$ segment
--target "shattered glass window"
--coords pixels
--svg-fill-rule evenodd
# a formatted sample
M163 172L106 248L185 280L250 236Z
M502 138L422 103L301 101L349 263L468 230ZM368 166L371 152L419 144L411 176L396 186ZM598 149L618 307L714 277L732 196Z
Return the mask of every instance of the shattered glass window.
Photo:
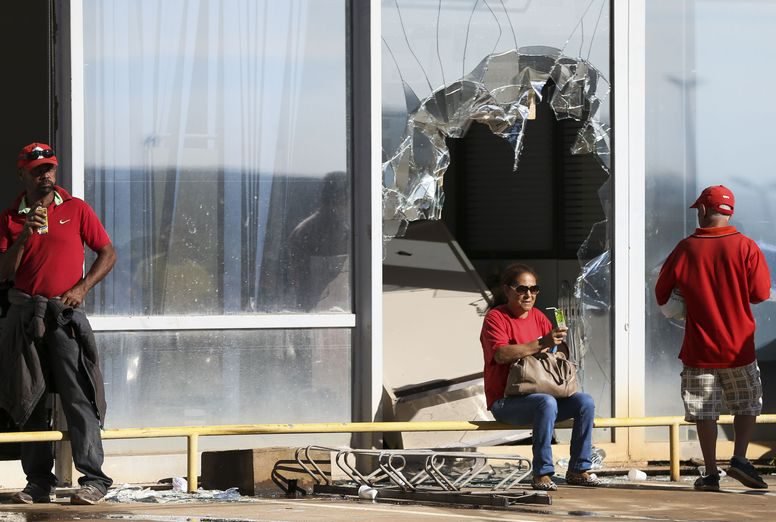
M611 161L609 0L457 0L384 0L382 4L383 214L385 240L403 236L410 222L441 219L445 201L444 181L451 159L448 140L463 137L474 124L483 126L511 146L510 167L518 177L525 140L538 103L547 103L556 121L571 119L581 123L568 151L572 154L594 157L607 176L598 192L603 216L609 217L611 206L609 183ZM572 328L571 340L584 373L586 387L595 397L599 414L606 415L611 408L611 347L609 329L611 298L611 228L606 218L592 226L577 253L578 261L569 285L559 285L551 304L566 307ZM543 279L555 279L553 270L551 258L534 262ZM531 223L530 215L511 231L516 236Z
M776 24L776 3L750 0L685 0L676 2L647 1L646 192L646 379L649 385L649 400L645 402L647 415L683 415L679 375L682 365L678 357L684 333L684 322L663 317L655 301L654 286L660 269L667 256L681 239L693 233L697 225L696 210L688 208L706 186L722 184L733 191L736 201L735 212L729 223L756 242L765 255L773 281L776 274L776 215L772 209L776 196L776 174L773 167L773 122L776 117L776 107L757 96L776 81L776 72L768 65L776 52L772 29ZM770 300L752 307L756 322L755 346L764 388L763 413L776 413L776 298L772 288ZM772 440L775 432L772 426L757 426L753 440ZM730 71L752 71L757 73L732 80ZM720 428L721 437L732 438L732 427L726 426ZM688 438L696 438L694 426L687 431Z

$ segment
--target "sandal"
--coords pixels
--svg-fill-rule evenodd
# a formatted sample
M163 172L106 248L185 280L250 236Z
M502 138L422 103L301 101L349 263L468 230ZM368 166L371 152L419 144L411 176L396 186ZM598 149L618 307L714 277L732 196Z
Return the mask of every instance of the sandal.
M567 471L566 476L566 480L567 484L572 485L591 487L601 486L601 482L595 474L586 471L578 472Z
M557 491L557 486L552 480L549 475L541 475L543 476L534 477L531 485L534 490L547 491Z

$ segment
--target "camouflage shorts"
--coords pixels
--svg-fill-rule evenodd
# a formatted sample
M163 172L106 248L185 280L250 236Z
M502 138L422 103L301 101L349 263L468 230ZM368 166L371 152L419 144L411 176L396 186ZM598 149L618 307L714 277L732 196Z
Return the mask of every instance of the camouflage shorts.
M681 374L681 391L685 409L685 419L692 422L698 420L718 420L723 403L729 410L731 415L760 415L762 408L762 387L759 368L756 361L748 365L734 368L695 368L685 366Z

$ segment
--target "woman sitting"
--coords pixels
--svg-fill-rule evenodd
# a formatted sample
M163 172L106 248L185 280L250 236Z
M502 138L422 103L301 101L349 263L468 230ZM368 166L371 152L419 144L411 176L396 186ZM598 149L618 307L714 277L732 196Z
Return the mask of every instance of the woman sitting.
M554 328L545 315L534 308L539 289L537 275L533 269L523 264L513 264L506 268L500 280L500 297L485 317L480 337L484 358L484 386L488 408L499 422L514 424L533 424L533 489L553 491L558 488L553 481L554 469L551 442L555 422L574 418L570 449L570 457L566 479L567 484L597 487L600 483L595 475L588 472L591 467L591 439L595 408L592 396L579 391L566 399L540 393L504 397L510 365L522 358L557 349L569 353L565 343L567 327Z

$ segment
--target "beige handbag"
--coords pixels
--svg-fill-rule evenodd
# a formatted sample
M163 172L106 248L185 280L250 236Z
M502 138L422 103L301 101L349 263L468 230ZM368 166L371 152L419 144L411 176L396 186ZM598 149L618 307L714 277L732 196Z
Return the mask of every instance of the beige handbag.
M557 398L566 398L577 392L576 365L567 359L564 353L560 352L551 353L543 352L522 358L511 365L504 394L505 396L524 395L536 393L542 393L551 395Z

